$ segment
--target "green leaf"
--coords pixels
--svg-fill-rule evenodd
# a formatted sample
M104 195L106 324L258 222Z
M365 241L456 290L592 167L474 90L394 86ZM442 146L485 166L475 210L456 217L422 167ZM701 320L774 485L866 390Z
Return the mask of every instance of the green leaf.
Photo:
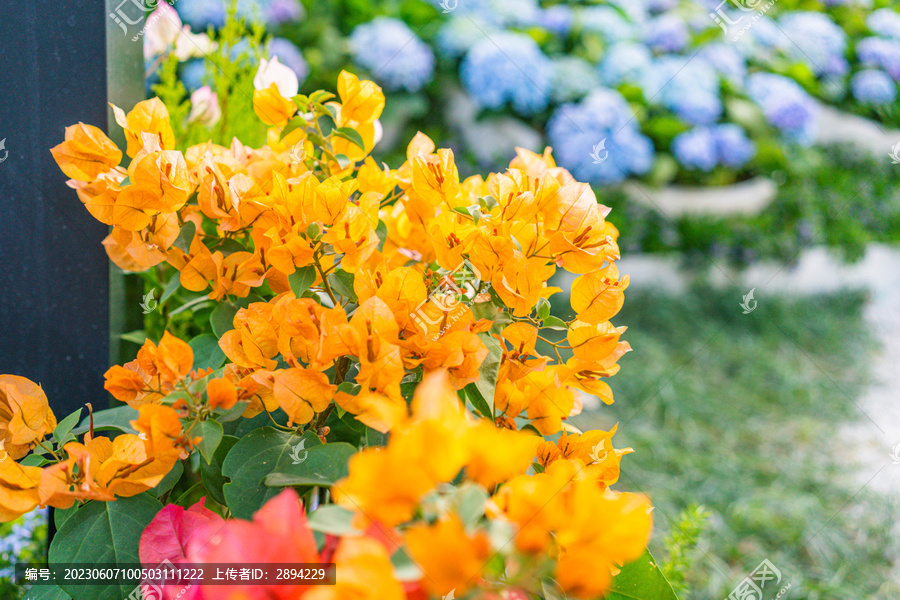
M309 102L318 103L324 103L336 97L333 93L323 90L318 90L310 94L309 98Z
M299 128L306 126L306 120L301 116L292 119L288 122L282 131L279 139L282 140L288 135L292 132Z
M182 461L177 461L167 475L155 487L148 491L149 493L157 498L168 492L177 484L183 473L184 469Z
M474 528L485 515L485 506L489 499L489 495L485 489L479 485L468 482L457 488L450 498L450 505L452 509L459 517L461 521L466 528Z
M456 207L452 209L453 211L470 218L472 217L468 207Z
M491 410L489 414L493 414L494 400L494 393L496 385L498 372L503 351L500 342L495 338L486 333L480 333L479 337L489 350L488 356L487 356L479 369L479 378L474 384L478 391L487 403Z
M67 509L63 509L53 508L54 521L57 531L62 527L66 520L77 512L81 505L76 502L73 506Z
M354 275L339 268L327 275L329 284L334 292L351 300L351 302L357 302L357 297L353 287L354 279Z
M315 222L308 225L306 231L306 236L311 240L315 240L320 236L321 232L320 226Z
M490 404L485 399L475 384L473 383L465 386L464 391L466 396L474 409L485 418L490 419L494 419Z
M348 127L341 127L333 130L331 134L346 139L360 148L365 151L365 144L363 139L357 131Z
M201 454L208 464L212 461L214 454L220 443L223 437L224 433L222 425L218 421L212 420L206 420L199 423L196 429L197 435L201 436L202 440L198 444L198 448Z
M224 499L236 518L249 519L266 501L277 494L279 490L264 484L264 480L269 473L285 470L293 461L292 454L303 439L304 443L303 449L307 451L322 443L314 432L308 431L301 437L269 427L260 427L247 434L229 451L222 465L222 475L232 480L223 486Z
M71 596L66 593L54 582L37 582L31 586L26 596L26 600L71 600Z
M58 446L64 445L66 438L69 437L72 430L79 421L82 410L80 407L77 411L69 415L59 422L53 432L53 436L56 441Z
M178 236L173 243L173 246L178 248L186 253L190 253L190 246L195 236L196 230L196 226L192 221L188 221L181 229Z
M387 435L379 431L366 427L366 447L382 447L387 445Z
M40 467L53 462L46 458L38 454L29 454L29 455L20 460L19 463L24 466L36 466Z
M236 403L233 407L227 410L220 408L215 411L216 420L222 423L227 423L235 420L241 417L250 403L247 401L241 401Z
M624 565L620 573L613 579L611 591L605 600L677 600L675 593L657 565L655 560L649 551L645 551L644 555L635 561Z
M385 222L380 219L376 228L375 232L379 239L378 251L383 251L383 246L387 239L388 235L388 231L387 226Z
M348 475L347 463L352 455L357 452L357 448L349 444L340 442L335 442L319 445L296 453L296 459L292 457L290 461L265 477L265 485L272 487L303 486L330 486Z
M138 411L127 405L122 405L115 408L98 411L93 414L94 427L95 431L104 430L115 430L127 433L137 434L137 432L130 426L130 421L138 419ZM88 416L83 419L79 425L72 430L73 435L80 435L88 431L90 427L90 417Z
M240 307L227 302L222 302L215 308L210 316L210 324L213 332L217 338L221 338L226 332L234 328L233 323L234 318Z
M140 330L136 330L126 333L119 335L120 339L141 345L143 345L147 339L145 330L141 329Z
M543 319L542 328L547 328L555 330L568 330L568 327L565 322L561 319L557 317L551 315Z
M194 369L201 369L211 368L215 370L222 366L226 360L226 356L219 346L218 339L215 335L209 334L202 334L192 339L189 344L194 353Z
M180 288L180 272L176 270L174 274L166 285L162 294L159 300L159 303L162 304Z
M305 267L299 268L292 274L288 278L291 289L298 298L313 285L317 276L316 268L311 265Z
M226 502L223 491L223 487L228 480L222 475L222 465L229 451L240 441L236 436L224 435L210 463L204 461L200 461L200 471L202 480L211 497L224 506Z
M353 512L337 505L331 504L321 506L309 515L309 526L312 530L334 535L339 536L350 536L359 535L363 533L353 527L352 522L354 516Z
M139 563L138 548L141 533L162 507L160 501L146 493L127 498L118 498L113 502L89 502L68 518L53 538L49 551L49 563L59 565L70 563L110 563L114 564ZM62 583L61 588L76 600L120 600L130 594L138 583L138 579L111 585L107 583Z
M542 297L543 298L539 298L537 305L537 315L538 319L543 320L547 319L550 315L550 303L547 299Z

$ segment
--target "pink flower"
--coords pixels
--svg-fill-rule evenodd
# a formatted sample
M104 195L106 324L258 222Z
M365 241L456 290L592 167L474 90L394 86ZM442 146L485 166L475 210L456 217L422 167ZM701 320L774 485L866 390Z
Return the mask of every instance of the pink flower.
M203 86L192 93L190 98L192 107L188 117L188 123L197 122L207 127L213 127L220 120L222 113L217 94L213 92L209 86Z

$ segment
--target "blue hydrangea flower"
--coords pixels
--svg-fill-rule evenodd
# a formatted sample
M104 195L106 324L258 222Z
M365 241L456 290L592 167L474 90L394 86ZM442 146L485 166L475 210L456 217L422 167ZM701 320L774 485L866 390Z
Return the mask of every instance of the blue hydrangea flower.
M299 48L289 40L282 38L274 38L269 43L269 57L279 57L280 63L290 67L296 74L300 83L304 82L309 73L309 68Z
M884 37L892 38L896 40L900 40L900 14L889 8L882 8L871 13L866 20L866 24L870 31Z
M204 59L193 59L181 65L180 78L188 92L192 92L205 85L206 67Z
M743 129L734 123L716 125L711 130L716 143L717 158L719 163L732 168L741 168L756 155L756 146L747 136Z
M574 19L574 13L571 7L565 4L560 4L541 10L538 17L538 24L542 27L561 36L566 36L571 29Z
M679 52L685 48L691 39L686 22L680 17L674 14L663 14L652 19L647 23L644 38L645 43L653 50L659 52Z
M792 79L772 73L754 73L748 79L747 91L756 104L761 108L769 123L774 126L791 139L805 145L811 144L816 135L817 106L813 98Z
M647 173L653 164L654 152L651 141L639 132L632 110L621 94L611 89L598 88L578 104L564 104L555 111L548 124L548 137L558 163L569 170L579 180L602 184L613 184L621 181L630 175Z
M789 56L808 65L815 73L834 76L846 74L849 66L844 56L847 46L846 34L828 15L816 12L797 12L784 15L778 22L785 35L781 39L781 49Z
M508 102L521 114L532 114L546 108L552 84L552 64L532 38L526 35L499 31L488 39L482 39L467 53L460 67L460 78L471 96L484 107L496 109Z
M680 164L689 169L695 169L707 172L711 171L718 164L718 155L716 139L709 127L698 127L677 135L672 141L672 150L673 154Z
M851 80L851 88L853 96L860 104L871 105L883 105L892 103L898 98L897 86L890 76L882 71L873 69L866 69L855 74Z
M577 15L578 22L585 31L599 34L606 42L610 44L626 40L636 40L639 34L636 25L625 18L615 9L609 6L590 6L582 9Z
M569 102L581 99L599 85L598 76L593 65L580 58L568 56L563 56L553 60L553 99L557 102Z
M206 31L209 26L220 27L224 25L226 13L222 0L179 0L173 5L184 23L190 25L194 31Z
M620 42L610 47L599 67L600 77L604 85L614 87L626 82L639 82L653 62L653 56L649 49L642 44L631 42Z
M700 51L697 58L708 63L723 77L735 85L742 85L747 73L746 59L742 53L732 44L717 42L705 45Z
M541 10L536 0L447 0L446 6L450 9L450 13L454 19L469 18L476 18L494 27L499 28L511 25L531 25L539 22ZM437 9L443 11L442 0L427 0Z
M431 80L434 68L434 55L430 47L420 40L416 35L402 20L385 17L378 17L370 22L356 27L349 38L356 63L366 67L372 74L373 78L389 90L405 89L410 92L416 92Z
M454 58L460 57L470 50L476 43L484 39L486 35L493 38L496 34L495 27L475 16L474 17L456 18L449 19L439 32L437 38L437 48L442 55Z
M716 121L722 113L722 103L720 97L719 77L714 68L704 61L677 56L664 56L654 62L641 79L640 84L648 103L666 106L687 122L696 125L708 124Z
M266 8L265 17L266 23L270 25L277 25L299 21L305 16L305 11L302 4L297 0L271 0Z
M878 67L885 71L897 81L900 81L900 41L891 40L874 37L862 39L857 45L856 52L861 63L867 67Z

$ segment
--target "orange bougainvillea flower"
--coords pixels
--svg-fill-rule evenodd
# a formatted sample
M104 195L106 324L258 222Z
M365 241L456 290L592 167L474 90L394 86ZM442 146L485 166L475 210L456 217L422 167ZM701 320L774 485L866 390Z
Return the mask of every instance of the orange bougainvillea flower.
M466 469L466 476L491 491L499 483L505 482L513 477L526 472L531 462L535 457L537 447L542 441L542 437L523 432L516 432L505 429L499 429L486 420L468 430L466 435L470 448Z
M26 378L12 375L0 375L0 439L3 443L3 452L16 461L26 455L36 444L53 431L57 423L46 396L41 387Z
M352 126L356 124L371 123L380 117L385 105L385 97L380 87L371 81L360 81L355 75L343 70L338 77L337 87L339 96L342 101L339 121L342 126Z
M169 150L174 150L175 136L170 124L168 110L159 98L154 98L137 103L128 115L120 108L112 105L116 121L124 129L127 141L127 148L126 152L129 157L135 157L144 145L141 134L148 133L156 136L162 149Z
M176 411L172 407L155 404L146 404L138 408L139 414L138 419L130 422L131 426L141 434L147 449L147 454L153 456L174 455L178 457L185 458L196 440L189 440L183 435L181 422Z
M336 584L316 586L304 595L304 600L345 600L349 599L360 600L409 600L401 584L393 578L393 567L388 552L382 544L369 537L346 537L340 541L332 560L336 563Z
M288 416L288 425L309 423L317 413L325 409L330 403L338 386L331 385L328 377L323 373L309 369L293 368L275 372L273 392L275 399Z
M284 127L297 111L297 107L295 103L281 95L276 84L272 83L268 88L254 91L253 100L254 111L263 123L279 127Z
M158 347L149 338L139 351L136 359L122 366L115 365L106 372L104 388L117 399L127 403L135 409L148 402L157 402L163 397L173 391L176 383L188 376L193 365L193 351L188 344L165 331Z
M41 468L21 465L13 460L5 460L0 463L0 522L7 522L15 520L36 508L40 500L39 489L42 473Z
M418 524L407 529L404 536L410 555L424 573L423 581L425 586L435 597L443 597L455 589L455 594L463 594L480 579L481 572L491 555L490 541L484 531L469 535L456 515L451 514L432 525Z
M607 321L620 311L624 303L624 290L628 287L629 279L627 275L620 280L618 271L614 264L610 265L598 271L585 274L575 279L571 289L571 305L578 316L579 321L595 324Z
M232 380L224 376L223 378L213 379L208 382L206 390L210 408L214 409L219 408L227 410L231 408L237 403L238 397L237 390Z
M72 179L85 182L89 182L119 165L122 157L122 153L103 131L96 127L80 123L66 128L64 142L51 149L52 155L63 172Z

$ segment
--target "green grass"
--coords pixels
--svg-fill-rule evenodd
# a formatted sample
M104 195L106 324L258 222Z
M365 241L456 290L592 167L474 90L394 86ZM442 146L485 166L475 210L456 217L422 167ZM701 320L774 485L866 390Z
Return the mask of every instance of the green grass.
M617 403L574 419L581 428L620 426L615 446L632 446L636 452L625 457L618 489L647 492L656 507L652 549L663 562L667 553L661 541L685 508L702 504L710 518L685 581L683 599L722 599L766 557L792 585L783 599L899 598L898 590L883 587L890 566L886 556L892 522L887 500L861 489L837 433L841 423L866 418L852 404L867 381L867 361L874 346L860 314L865 299L858 292L792 300L765 297L749 316L738 307L742 292L698 288L680 297L659 292L627 294L625 308L613 323L630 326L625 336L635 350L621 360L622 371L611 380ZM770 600L779 590L767 591L763 598ZM882 465L864 465L873 474Z

